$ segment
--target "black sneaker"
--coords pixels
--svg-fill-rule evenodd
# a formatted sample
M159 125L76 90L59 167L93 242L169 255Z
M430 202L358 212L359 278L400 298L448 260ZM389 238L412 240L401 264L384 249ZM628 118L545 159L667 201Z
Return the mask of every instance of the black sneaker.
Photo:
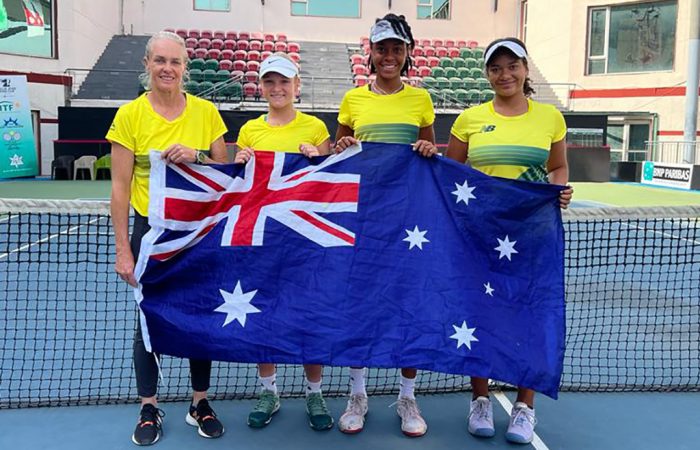
M224 428L222 424L217 418L207 399L203 399L198 402L196 407L191 405L185 419L188 424L193 426L198 427L198 434L203 437L208 438L219 438L224 432Z
M141 409L138 423L132 436L132 440L136 445L145 446L155 444L161 436L162 432L162 419L166 413L151 404L145 404Z

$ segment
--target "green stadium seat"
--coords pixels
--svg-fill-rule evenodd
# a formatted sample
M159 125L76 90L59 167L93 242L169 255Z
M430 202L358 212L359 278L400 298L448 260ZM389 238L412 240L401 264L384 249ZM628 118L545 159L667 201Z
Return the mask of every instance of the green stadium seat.
M221 69L220 69L216 72L215 81L218 82L224 82L228 80L230 78L231 74L229 70Z
M475 79L482 78L484 77L484 73L482 69L476 67L469 69L470 71L470 77Z
M490 89L492 87L491 86L488 80L484 78L478 78L477 80L476 78L477 85L477 89L482 90Z
M440 77L444 77L444 69L445 68L437 66L439 67L433 67L431 70L431 76L435 78Z
M481 91L477 89L470 89L466 92L469 94L467 95L469 103L479 103L481 100Z
M445 89L449 89L450 85L449 79L448 79L444 77L436 77L436 80L437 88L441 90L441 91Z
M477 67L483 70L484 66L484 62L483 58L477 60Z
M456 99L460 104L465 105L469 103L469 98L468 91L464 89L455 89L454 91Z
M461 68L457 68L458 74L459 77L463 79L470 78L471 78L471 69L469 69L465 67L459 67Z
M444 104L454 104L456 100L456 98L454 90L447 88L440 90L440 94L443 100Z
M217 71L212 69L206 69L201 73L203 73L203 77L204 81L215 83L217 75Z
M460 57L464 59L473 57L473 53L471 49L469 48L460 48L459 53L460 53Z
M106 179L111 179L111 155L107 154L97 159L94 166L95 170L95 180Z
M445 68L454 66L453 65L452 58L446 57L441 57L440 59L439 66Z
M458 77L458 72L456 68L452 67L447 67L449 68L445 68L444 76L448 78Z
M189 65L189 69L192 70L192 69L203 70L204 68L205 63L204 59L200 58L195 58L190 61Z
M481 91L481 101L485 102L493 99L495 95L495 92L491 89L486 89Z
M477 67L477 60L474 58L465 58L465 66L469 68L473 68Z
M450 77L449 80L450 84L450 88L454 90L458 89L462 89L464 87L464 83L462 79L458 77Z
M460 57L456 57L452 59L452 66L456 68L461 68L466 67L466 64L464 59Z
M226 86L222 91L223 95L230 99L242 99L243 89L241 83L233 83Z
M219 69L219 64L217 60L213 59L209 59L204 62L204 70L211 70L218 71Z
M477 84L476 79L467 77L468 78L463 78L463 83L464 89L468 90L475 89L477 88Z
M442 99L439 91L440 90L431 88L432 89L428 89L431 99L434 105L438 105L442 103Z
M189 72L190 79L197 82L204 81L204 77L201 69L190 69Z
M479 47L472 49L473 58L478 59L483 59L484 51L484 49L482 48L477 48Z
M433 89L437 87L436 79L431 76L427 76L422 78L422 86L427 89Z
M199 93L200 95L205 91L212 89L214 87L214 83L210 81L204 81L199 84ZM206 95L207 98L211 95Z
M184 87L186 92L193 95L197 95L199 91L199 82L191 80L186 82L185 81Z

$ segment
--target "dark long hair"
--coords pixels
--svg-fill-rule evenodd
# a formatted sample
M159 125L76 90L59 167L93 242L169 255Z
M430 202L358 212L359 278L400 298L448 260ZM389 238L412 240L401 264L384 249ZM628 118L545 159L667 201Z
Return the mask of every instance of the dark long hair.
M406 60L401 70L401 75L408 75L408 71L412 66L411 53L415 45L415 42L412 33L411 28L407 22L404 15L398 15L390 13L380 19L376 19L375 23L384 20L388 21L391 25L394 31L399 35L406 38L411 42L407 44L407 55ZM370 56L369 61L369 65L370 73L375 73L376 70Z
M523 48L527 54L527 50L525 44L520 40L514 37L497 39L489 44L485 49L484 54L487 54L490 48L496 44L505 41L509 41L517 44ZM525 67L529 70L527 57L518 58L512 51L505 47L499 47L490 58L491 59L502 54L507 54L515 57L521 60ZM529 97L536 92L531 86L532 80L528 77L526 77L523 88L524 96ZM488 64L485 64L486 69L488 69Z

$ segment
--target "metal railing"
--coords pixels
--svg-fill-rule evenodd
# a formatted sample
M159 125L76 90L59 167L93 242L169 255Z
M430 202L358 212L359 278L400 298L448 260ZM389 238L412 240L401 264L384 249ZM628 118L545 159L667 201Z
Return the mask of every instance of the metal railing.
M677 163L683 163L700 164L700 141L660 141L646 141L646 151L649 158L654 162ZM686 155L690 154L691 161L686 161Z

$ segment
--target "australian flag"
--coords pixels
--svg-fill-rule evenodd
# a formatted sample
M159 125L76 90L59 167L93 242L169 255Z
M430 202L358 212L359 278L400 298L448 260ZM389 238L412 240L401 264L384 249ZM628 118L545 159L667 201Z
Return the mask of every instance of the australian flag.
M565 332L564 279L564 238L558 202L559 186L493 178L443 157L423 158L406 145L362 143L337 155L309 160L302 155L260 151L245 165L166 165L155 151L151 156L149 223L153 229L144 237L136 271L140 283L137 295L147 349L180 357L255 363L316 363L324 365L411 368L492 378L556 397L562 369Z

